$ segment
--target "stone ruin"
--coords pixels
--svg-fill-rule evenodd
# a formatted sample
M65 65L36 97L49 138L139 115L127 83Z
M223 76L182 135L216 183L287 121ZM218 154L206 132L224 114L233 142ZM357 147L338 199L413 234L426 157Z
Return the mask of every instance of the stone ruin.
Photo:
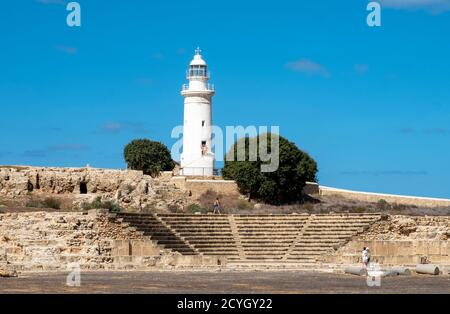
M55 213L51 212L37 212L0 214L0 277L15 277L17 273L41 271L68 271L72 264L77 264L83 270L137 270L160 269L201 266L214 266L218 264L217 258L198 256L184 256L177 252L165 248L127 224L116 220L114 214L109 214L100 210L92 210L88 212Z
M80 208L82 203L91 202L99 196L105 201L113 201L123 208L129 210L141 211L145 209L163 211L182 209L188 203L189 192L179 188L167 177L163 176L156 178L143 174L142 171L122 170L113 170L86 168L54 168L32 167L0 167L0 196L10 199L14 199L31 195L42 196L65 196L73 198L73 205L74 209Z

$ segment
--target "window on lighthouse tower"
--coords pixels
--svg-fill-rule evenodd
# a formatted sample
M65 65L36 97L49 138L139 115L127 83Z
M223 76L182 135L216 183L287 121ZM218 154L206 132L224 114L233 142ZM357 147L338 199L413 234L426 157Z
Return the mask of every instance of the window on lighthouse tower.
M206 77L207 75L207 67L204 65L194 65L190 67L189 76L192 77Z

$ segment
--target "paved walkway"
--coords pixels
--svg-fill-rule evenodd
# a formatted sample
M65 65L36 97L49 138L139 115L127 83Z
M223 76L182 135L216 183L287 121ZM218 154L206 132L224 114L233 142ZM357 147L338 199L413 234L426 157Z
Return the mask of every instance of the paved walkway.
M165 271L163 272L85 272L81 274L81 288L70 288L65 285L67 274L55 273L24 274L17 278L0 278L0 293L167 293L171 294L188 293L231 293L235 294L254 293L364 293L450 293L450 276L417 276L382 278L381 287L371 288L367 286L365 278L347 275L288 271L268 272L231 272L227 271L219 272Z

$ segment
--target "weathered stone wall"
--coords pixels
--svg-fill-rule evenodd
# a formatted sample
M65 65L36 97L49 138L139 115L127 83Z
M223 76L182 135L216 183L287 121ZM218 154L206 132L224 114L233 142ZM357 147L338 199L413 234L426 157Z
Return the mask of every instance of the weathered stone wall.
M239 189L235 181L231 180L225 180L216 177L207 179L205 178L196 178L180 176L175 176L170 179L175 185L181 189L188 190L194 198L197 198L208 191L211 190L222 195L233 196L237 197L241 196ZM311 195L319 194L319 184L312 182L307 182L304 188L303 193Z
M104 199L116 201L120 206L128 209L141 210L145 208L160 210L167 210L170 206L183 207L187 202L188 193L175 187L169 177L153 178L138 171L83 168L53 168L31 167L1 167L0 172L0 195L12 198L27 195L31 193L42 194L74 195L79 201L77 205L82 202L91 201L99 195Z
M332 255L326 257L324 261L335 263L341 263L348 264L361 263L361 252L363 247L369 247L371 252L372 261L388 265L414 265L421 262L424 257L430 262L447 265L450 265L450 217L422 217L400 216L390 216L387 220L379 222L344 246Z
M57 213L41 212L0 214L0 269L9 268L20 272L25 271L67 271L70 264L75 263L85 270L147 269L155 267L160 268L186 266L200 266L217 265L217 259L200 256L183 256L179 253L165 249L127 224L117 221L113 215L99 213L94 210L88 213Z
M79 213L60 213L35 212L31 213L10 213L0 215L0 259L19 270L66 270L69 263L79 263L83 269L107 269L112 267L114 261L112 252L115 246L115 240L144 240L143 236L135 231L115 223L111 223L107 215L91 215Z
M450 245L449 241L430 240L371 240L362 241L356 240L350 242L335 255L325 258L330 262L348 264L362 264L361 253L363 247L369 247L371 254L371 261L377 263L385 265L402 265L413 266L422 262L424 257L427 262L445 265L450 265Z
M197 198L208 191L213 191L219 193L223 195L239 197L240 195L237 184L233 180L207 179L194 179L183 177L173 177L171 181L181 189L187 190L193 198Z
M384 194L352 191L348 190L338 189L320 186L320 195L327 196L339 196L353 200L375 203L381 200L384 200L389 203L393 203L407 205L430 207L450 207L450 200L448 199L429 198L421 197L404 196L398 195Z

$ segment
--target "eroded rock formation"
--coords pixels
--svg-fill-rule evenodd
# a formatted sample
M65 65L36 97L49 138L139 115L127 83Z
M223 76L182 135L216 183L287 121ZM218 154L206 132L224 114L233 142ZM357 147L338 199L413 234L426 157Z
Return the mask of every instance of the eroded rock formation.
M111 200L118 203L120 207L139 211L144 209L155 210L165 210L181 208L186 205L189 193L177 187L166 177L154 178L144 174L140 171L95 169L89 168L53 168L31 167L0 167L0 195L10 198L15 198L28 195L69 195L73 197L75 209L80 207L82 203L89 202L99 196L104 200Z
M446 217L440 216L436 217L426 216L398 216L391 216L385 221L380 222L372 226L373 227L361 235L361 240L450 240L450 217Z

